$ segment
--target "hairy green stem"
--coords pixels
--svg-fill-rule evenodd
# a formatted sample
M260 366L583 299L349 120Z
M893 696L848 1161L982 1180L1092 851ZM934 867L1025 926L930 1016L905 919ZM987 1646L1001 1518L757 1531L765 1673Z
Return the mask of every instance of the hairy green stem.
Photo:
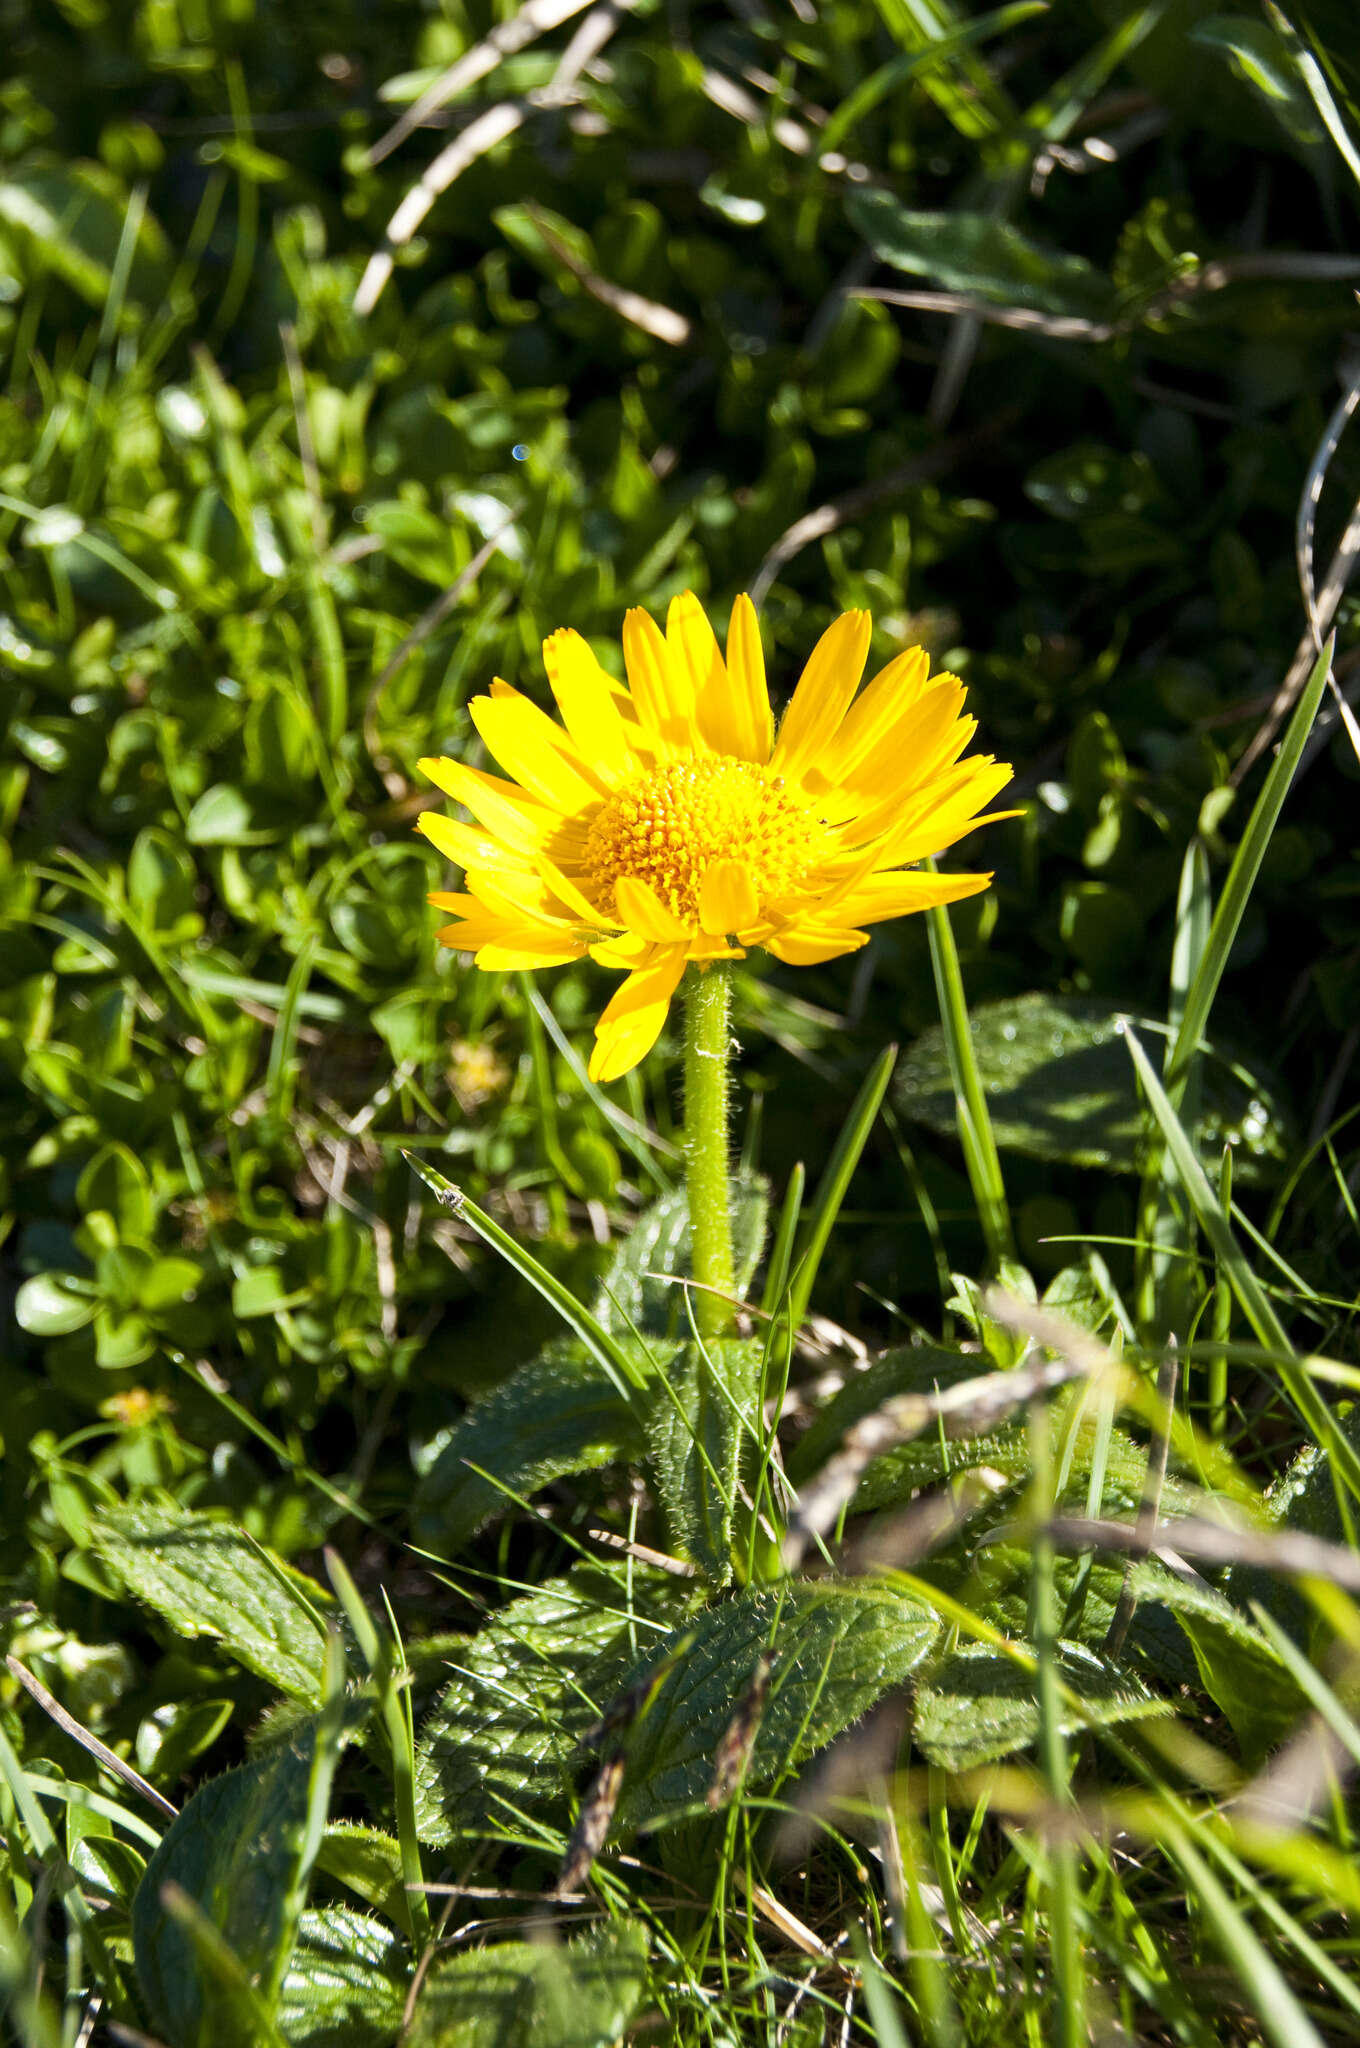
M687 1184L692 1232L692 1277L696 1283L693 1312L702 1338L722 1337L731 1321L734 1286L730 1194L728 1133L731 969L725 961L690 967L686 989L685 1104Z

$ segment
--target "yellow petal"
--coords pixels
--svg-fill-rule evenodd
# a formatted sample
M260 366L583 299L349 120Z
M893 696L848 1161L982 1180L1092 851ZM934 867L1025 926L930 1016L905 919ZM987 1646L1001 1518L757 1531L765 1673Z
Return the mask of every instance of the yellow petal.
M667 613L666 640L676 666L687 676L700 734L717 753L733 753L727 671L713 629L697 597L690 590L672 599Z
M474 725L493 756L512 777L540 801L560 813L571 815L599 801L607 789L576 753L565 733L526 698L497 696L475 698L469 706Z
M580 634L564 628L543 642L543 656L548 679L567 730L582 758L612 785L635 772L637 763L630 749L620 709L618 690Z
M635 608L626 613L622 635L625 665L633 701L643 725L662 737L675 749L690 749L698 739L693 720L694 698L689 672L673 655L655 621L643 609Z
M585 949L582 945L563 942L540 942L530 933L520 934L510 931L497 940L478 949L475 956L475 966L484 971L529 971L570 962L581 957Z
M719 935L737 931L754 924L759 915L759 897L749 865L737 859L723 858L710 863L701 878L699 892L699 917L704 933Z
M816 764L816 782L805 773L805 786L811 788L832 787L848 779L866 756L876 755L897 721L919 698L929 680L929 658L925 650L915 646L894 657L867 685L851 705L838 732Z
M993 881L990 872L940 875L919 871L908 873L893 872L870 875L853 888L819 905L819 915L834 915L835 921L850 925L866 924L907 915L937 904L961 900L984 890Z
M601 965L618 970L631 971L650 962L656 951L655 943L636 933L624 933L590 944L590 957Z
M548 835L561 827L560 814L542 805L513 783L448 758L424 759L418 764L422 772L469 810L502 842L516 852L533 853Z
M463 868L494 868L504 866L511 869L524 871L525 858L513 853L479 827L465 825L440 813L424 812L417 819L416 828L447 858Z
M976 722L962 716L967 694L956 678L939 678L889 726L874 750L855 764L841 779L865 803L907 796L949 765L976 730Z
M858 949L868 942L868 934L862 931L819 926L809 921L786 929L762 941L764 948L788 964L798 966L815 965Z
M868 612L852 611L844 614L824 632L807 664L779 730L771 762L771 768L791 781L799 781L805 768L815 769L820 755L836 733L859 684L871 636L871 621Z
M663 902L651 885L635 877L623 876L615 884L615 899L618 915L617 920L628 929L653 942L672 943L688 937L688 928Z
M773 743L773 720L770 706L763 651L756 612L749 596L742 592L734 601L729 625L727 645L727 672L730 691L730 714L733 742L731 750L737 757L761 764L768 763Z
M590 1079L600 1082L614 1080L638 1064L654 1044L662 1029L670 1002L685 967L685 950L679 947L670 948L651 964L630 974L605 1009L596 1028L596 1043L589 1066Z

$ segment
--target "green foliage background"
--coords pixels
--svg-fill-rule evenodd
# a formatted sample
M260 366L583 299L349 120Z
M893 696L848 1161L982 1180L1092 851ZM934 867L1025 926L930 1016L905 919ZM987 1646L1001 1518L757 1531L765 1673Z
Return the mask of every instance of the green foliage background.
M285 7L242 0L0 0L0 1102L0 1279L4 1308L0 1569L17 1647L73 1708L176 1795L239 1756L277 1667L146 1630L109 1560L108 1513L167 1492L305 1563L332 1537L414 1642L476 1621L479 1571L534 1585L570 1560L529 1522L466 1541L456 1588L404 1548L412 1489L459 1415L553 1334L548 1313L412 1175L405 1149L440 1165L567 1283L589 1294L634 1213L676 1179L674 1065L664 1050L611 1101L584 1084L581 1056L605 978L575 968L533 987L437 958L423 895L445 877L414 826L420 754L470 751L467 699L496 673L541 693L540 639L571 623L612 662L623 609L696 588L720 622L737 591L754 589L782 688L837 611L868 606L880 660L914 639L966 678L987 748L1015 761L1025 816L986 835L997 888L953 914L970 1001L1034 1000L999 1017L989 1068L1020 1255L1043 1284L1088 1240L1127 1287L1136 1222L1139 1111L1110 1013L1164 1017L1179 873L1195 837L1220 878L1261 770L1233 775L1301 640L1296 509L1354 347L1357 183L1311 97L1294 30L1310 35L1343 110L1360 82L1354 27L1339 0L1288 23L1209 0L1057 0L981 13L931 0L638 7L583 14L490 59L431 121L371 161L401 109L514 13L485 5ZM1210 1140L1231 1135L1251 1208L1290 1265L1304 1346L1346 1355L1357 1272L1353 1124L1321 1143L1350 1101L1360 989L1355 753L1329 711L1267 858L1215 1012ZM865 955L797 975L752 961L738 988L745 1158L781 1189L796 1160L818 1173L867 1067L888 1040L914 1047L894 1099L912 1170L886 1134L870 1145L813 1306L875 1346L940 1327L940 1269L981 1270L986 1252L953 1135L924 920L885 929ZM458 133L498 106L510 131L433 200L367 316L354 295L409 190ZM1360 489L1354 447L1342 439L1318 509L1318 581ZM1284 1464L1293 1425L1273 1415L1238 1445L1262 1481ZM1337 678L1354 677L1354 605L1342 600ZM564 53L586 23L600 46L565 82ZM1233 1402L1254 1417L1257 1377L1243 1364ZM956 296L903 307L874 292Z

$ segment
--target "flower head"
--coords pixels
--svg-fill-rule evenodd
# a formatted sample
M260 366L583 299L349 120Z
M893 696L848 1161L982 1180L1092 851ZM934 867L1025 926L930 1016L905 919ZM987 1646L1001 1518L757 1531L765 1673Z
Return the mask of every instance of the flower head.
M466 873L466 892L437 892L429 900L456 917L437 937L491 971L540 968L589 955L628 974L600 1017L591 1078L610 1081L637 1065L654 1043L686 963L736 958L759 946L792 965L816 964L866 944L866 925L980 892L992 876L911 871L912 865L1004 812L981 815L1013 771L988 755L960 759L977 726L963 711L965 690L953 674L932 675L920 647L899 654L857 694L872 631L867 612L846 612L822 635L775 733L754 606L745 595L735 600L725 656L697 599L689 592L671 602L665 635L644 610L628 612L622 635L627 684L611 679L580 634L562 629L544 643L545 665L562 724L500 680L470 705L475 728L511 781L446 758L421 761L422 771L473 815L470 825L425 812L418 828Z

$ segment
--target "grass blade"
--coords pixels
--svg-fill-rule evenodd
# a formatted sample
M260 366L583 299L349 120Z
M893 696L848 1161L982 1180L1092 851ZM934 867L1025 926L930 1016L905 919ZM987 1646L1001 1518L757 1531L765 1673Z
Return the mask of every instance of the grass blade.
M972 1039L958 955L946 907L936 905L926 911L932 963L951 1076L956 1098L960 1136L967 1171L993 1266L1014 1255L1014 1239L995 1140Z
M477 1234L542 1295L588 1348L626 1402L646 1383L644 1374L608 1332L560 1281L519 1245L456 1186L407 1150L402 1155L415 1173L446 1207L468 1222Z
M796 1332L806 1313L816 1274L836 1218L888 1086L899 1048L890 1044L878 1058L858 1092L818 1186L811 1215L794 1264L795 1276L789 1295L789 1325Z
M1293 1350L1273 1306L1236 1239L1185 1130L1133 1030L1125 1024L1124 1029L1134 1063L1185 1194L1218 1259L1219 1266L1260 1342L1274 1356L1280 1378L1299 1412L1322 1445L1329 1449L1337 1469L1360 1499L1360 1456L1340 1429Z
M1179 1106L1192 1055L1206 1033L1209 1016L1258 874L1317 712L1331 667L1334 636L1328 640L1313 667L1235 853L1197 967L1187 991L1177 1033L1165 1066L1170 1097Z
M1246 1993L1266 2036L1279 2048L1324 2048L1323 2040L1299 2004L1284 1977L1248 1923L1184 1833L1168 1819L1163 1824L1164 1844L1197 1894L1204 1918Z

